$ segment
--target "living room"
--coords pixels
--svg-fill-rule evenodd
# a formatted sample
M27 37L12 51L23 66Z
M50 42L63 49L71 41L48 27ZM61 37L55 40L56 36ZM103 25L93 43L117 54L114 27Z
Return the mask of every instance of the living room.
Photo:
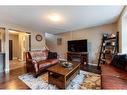
M1 34L0 36L1 40L1 64L0 85L0 89L24 89L41 90L39 89L48 90L55 90L63 89L67 90L72 89L78 90L99 89L127 89L126 78L127 80L126 67L126 51L126 20L127 6L66 6L68 7L60 6L0 6L0 10L1 16L0 20L1 22L0 30ZM14 69L10 71L9 54L9 30L12 29L21 33L28 33L28 37L29 43L27 43L28 49L23 49L26 47L24 42L20 42L24 45L22 50L22 57L25 62L25 65L19 68ZM118 32L118 36L116 42L115 52L112 56L111 60L104 62L106 64L98 64L102 41L103 36L107 35L112 37L117 36ZM123 65L122 67L115 64L109 64L113 62L114 63L120 63ZM21 41L24 41L23 38L21 38ZM96 68L100 66L102 68ZM110 84L114 82L116 84Z

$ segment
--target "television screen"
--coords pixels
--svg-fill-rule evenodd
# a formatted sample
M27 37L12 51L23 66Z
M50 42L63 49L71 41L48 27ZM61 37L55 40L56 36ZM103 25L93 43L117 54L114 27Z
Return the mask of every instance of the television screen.
M87 40L85 39L83 40L76 40L68 41L68 51L73 52L87 52Z

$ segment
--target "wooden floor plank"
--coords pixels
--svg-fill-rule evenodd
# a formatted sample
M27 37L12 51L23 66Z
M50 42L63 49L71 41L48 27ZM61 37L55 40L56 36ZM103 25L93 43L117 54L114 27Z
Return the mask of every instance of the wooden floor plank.
M19 90L21 89L25 90L30 89L26 84L25 86L25 82L24 84L19 78L18 80L18 76L19 76L26 73L26 71L25 67L20 67L22 68L18 68L10 71L10 73L0 73L0 89L6 89L10 90L8 89L12 90L10 89L17 90L15 89ZM88 66L90 65L86 66L83 68L81 69L83 70L95 73L99 73L99 72L96 68L95 66Z

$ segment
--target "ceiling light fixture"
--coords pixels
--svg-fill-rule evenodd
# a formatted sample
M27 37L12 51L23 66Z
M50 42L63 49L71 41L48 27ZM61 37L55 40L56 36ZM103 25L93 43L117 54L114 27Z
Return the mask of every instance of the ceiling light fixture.
M61 22L62 21L62 17L58 14L52 14L48 16L49 20L53 21L54 22Z

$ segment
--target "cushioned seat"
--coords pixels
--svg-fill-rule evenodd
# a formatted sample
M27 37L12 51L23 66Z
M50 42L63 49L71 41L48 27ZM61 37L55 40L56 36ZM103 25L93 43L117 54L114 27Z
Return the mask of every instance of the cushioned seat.
M58 61L58 59L50 59L41 61L38 62L39 65L39 69L51 66L51 65L55 65Z
M59 61L57 57L57 53L55 52L51 52L47 50L42 50L44 51L40 50L36 50L38 51L34 51L26 52L26 66L28 74L29 72L33 73L33 74L36 78L41 72L45 70L49 67L54 65L58 63Z
M38 62L39 65L39 69L44 68L45 68L51 65L51 62L49 61L42 61Z
M49 61L53 64L57 63L59 60L57 59L49 59Z

